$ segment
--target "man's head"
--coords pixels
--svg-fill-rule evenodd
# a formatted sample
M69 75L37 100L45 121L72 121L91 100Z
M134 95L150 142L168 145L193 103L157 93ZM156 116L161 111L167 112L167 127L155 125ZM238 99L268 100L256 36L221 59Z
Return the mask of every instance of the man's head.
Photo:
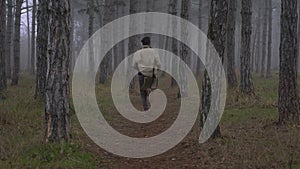
M151 41L150 37L144 37L141 41L144 46L150 46L151 42Z

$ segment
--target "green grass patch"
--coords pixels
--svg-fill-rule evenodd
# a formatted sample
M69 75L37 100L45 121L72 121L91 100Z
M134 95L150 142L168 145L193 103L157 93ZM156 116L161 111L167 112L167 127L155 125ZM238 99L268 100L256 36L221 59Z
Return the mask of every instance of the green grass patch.
M67 144L63 145L57 144L40 144L38 145L33 145L24 147L18 158L16 160L12 161L9 160L4 162L2 167L7 168L92 168L97 168L98 164L98 160L95 155L88 152L83 151L79 144Z
M45 104L43 99L34 100L34 77L24 74L21 77L20 84L17 86L8 86L8 88L5 92L6 99L0 101L0 168L99 168L100 158L97 158L95 154L85 150L79 141L75 139L72 144L67 144L63 145L57 144L44 144L44 134L45 128L44 123L44 116ZM73 114L72 120L73 130L81 127ZM73 133L73 137L78 138L75 131Z
M241 108L243 109L237 108L229 108L225 109L224 114L222 118L222 122L226 123L230 122L234 123L234 122L251 120L251 119L255 120L256 119L271 120L276 121L278 118L278 114L277 109L262 108L256 107L254 108Z

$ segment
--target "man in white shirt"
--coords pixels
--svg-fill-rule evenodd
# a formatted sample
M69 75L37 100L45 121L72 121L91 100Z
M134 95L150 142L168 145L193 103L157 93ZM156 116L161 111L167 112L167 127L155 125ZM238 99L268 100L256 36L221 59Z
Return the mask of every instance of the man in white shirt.
M141 40L143 47L144 48L140 50L135 53L133 57L133 60L132 67L139 71L138 75L139 79L140 91L143 104L144 111L146 111L149 109L148 100L148 89L142 89L142 85L143 86L145 82L145 78L152 77L156 76L156 70L161 68L161 64L160 59L158 55L155 51L155 50L151 48L151 41L150 37L146 37Z

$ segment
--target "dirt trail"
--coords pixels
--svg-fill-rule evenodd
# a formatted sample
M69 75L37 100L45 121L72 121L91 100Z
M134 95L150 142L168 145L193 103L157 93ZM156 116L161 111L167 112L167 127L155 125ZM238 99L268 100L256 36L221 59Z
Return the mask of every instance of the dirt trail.
M83 133L81 138L87 146L87 149L97 154L103 161L99 164L101 168L122 169L192 169L207 168L211 169L230 168L286 168L291 158L290 155L293 151L294 159L293 163L295 167L300 166L300 136L299 128L279 127L273 124L275 119L269 118L262 118L256 117L256 113L264 113L271 110L263 109L262 112L256 112L253 116L234 121L222 120L221 127L222 137L217 139L212 139L203 144L198 144L198 139L200 131L198 120L189 134L182 142L172 149L165 153L154 157L142 159L134 159L119 157L103 150L95 144ZM133 137L150 137L158 134L169 128L177 117L178 112L180 105L180 100L176 98L178 93L173 89L167 89L168 102L167 107L163 115L157 120L148 124L139 124L133 123L127 120L120 115L114 107L109 107L110 112L108 119L109 123L117 130L123 134ZM138 92L131 93L131 99L134 105L141 110L141 104ZM234 117L238 119L241 114L226 114L230 118ZM243 110L247 112L251 108ZM293 150L289 149L292 145Z

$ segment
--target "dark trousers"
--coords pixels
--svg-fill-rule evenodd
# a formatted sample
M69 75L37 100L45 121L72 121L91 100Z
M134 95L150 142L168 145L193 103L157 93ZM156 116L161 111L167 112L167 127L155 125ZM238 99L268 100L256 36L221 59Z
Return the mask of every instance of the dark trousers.
M147 99L148 95L146 90L141 90L142 85L143 87L144 81L144 75L140 74L138 76L139 80L140 90L140 92L143 104L143 107L144 111L147 111L149 108Z

